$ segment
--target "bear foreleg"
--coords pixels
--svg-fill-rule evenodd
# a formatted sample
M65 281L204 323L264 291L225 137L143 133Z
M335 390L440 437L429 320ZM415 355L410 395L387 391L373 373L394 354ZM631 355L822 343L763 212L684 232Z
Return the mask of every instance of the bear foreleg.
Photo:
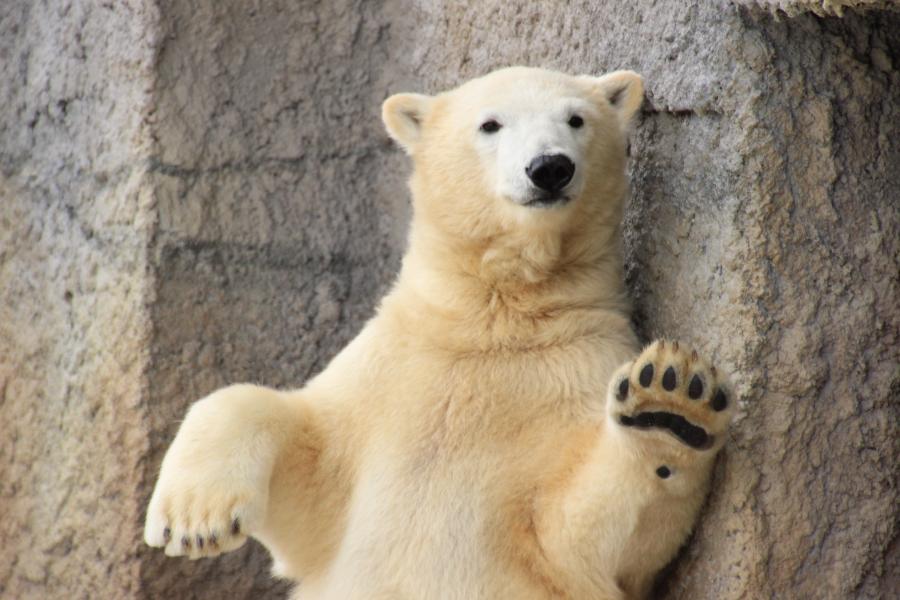
M281 452L288 444L293 449L299 443L312 447L319 443L311 409L296 397L267 388L246 384L226 387L196 402L190 409L162 463L159 477L148 507L144 537L149 546L164 547L167 556L185 555L193 559L227 552L237 548L260 528L265 520L272 472Z

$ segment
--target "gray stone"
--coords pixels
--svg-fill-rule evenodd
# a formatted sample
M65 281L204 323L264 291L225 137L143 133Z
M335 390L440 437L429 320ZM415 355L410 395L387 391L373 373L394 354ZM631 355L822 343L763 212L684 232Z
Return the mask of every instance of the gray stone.
M733 0L737 3L759 8L764 8L776 14L780 11L786 15L792 17L808 12L821 16L842 16L847 9L860 11L871 10L900 10L900 3L896 0Z
M394 91L436 92L505 64L529 64L588 74L629 67L644 74L649 95L631 142L633 191L625 219L626 268L638 328L647 339L662 335L695 344L734 374L741 410L697 533L659 584L659 598L892 598L900 596L898 538L900 413L900 13L881 10L886 2L574 2L565 4L484 2L245 2L234 0L92 2L9 0L0 6L0 455L0 596L15 598L285 598L286 586L269 578L266 554L255 544L229 556L198 562L168 559L140 543L143 512L163 453L189 403L227 382L254 381L277 386L299 386L354 335L392 281L406 242L408 161L388 141L379 120L380 101ZM870 4L865 14L844 9L842 18L816 16L849 4Z
M149 188L142 184L142 163L150 153L145 118L150 108L157 12L139 3L116 3L115 10L92 3L45 3L11 0L0 5L0 199L0 589L2 598L133 597L139 595L139 523L143 509L141 481L147 468L146 379L151 326L145 306L153 291L147 252L153 228Z

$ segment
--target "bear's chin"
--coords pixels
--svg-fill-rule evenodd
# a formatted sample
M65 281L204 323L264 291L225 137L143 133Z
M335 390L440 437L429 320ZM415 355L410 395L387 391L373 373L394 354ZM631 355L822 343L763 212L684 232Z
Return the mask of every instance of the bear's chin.
M545 209L558 208L569 204L572 200L571 196L564 194L542 194L532 196L517 204L529 208Z

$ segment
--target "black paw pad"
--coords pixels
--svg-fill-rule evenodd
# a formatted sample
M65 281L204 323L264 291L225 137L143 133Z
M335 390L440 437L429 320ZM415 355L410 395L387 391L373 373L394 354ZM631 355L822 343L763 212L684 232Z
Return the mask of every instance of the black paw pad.
M201 535L197 535L196 538L196 543L198 548L202 550L204 547L204 539Z
M629 384L628 379L624 379L619 383L616 396L619 401L624 401L626 397L628 392Z
M232 521L231 530L232 535L239 535L241 531L240 519L236 518Z
M688 390L688 395L690 399L697 400L702 396L703 392L703 383L699 375L695 374L692 378L689 385Z
M165 527L163 531L163 539L166 544L171 540L171 528L169 527Z
M665 390L670 391L675 389L677 380L676 375L674 368L670 366L666 370L663 375L662 380L662 386Z
M183 536L181 540L181 544L184 549L190 549L191 547L191 541L188 536Z
M654 369L652 364L647 364L641 369L639 376L639 383L644 387L649 387L653 379Z
M727 407L728 403L726 394L723 390L719 389L716 393L711 402L712 408L716 411L722 411Z
M659 477L663 479L667 479L671 474L671 470L666 466L664 465L659 467L656 471L656 473Z

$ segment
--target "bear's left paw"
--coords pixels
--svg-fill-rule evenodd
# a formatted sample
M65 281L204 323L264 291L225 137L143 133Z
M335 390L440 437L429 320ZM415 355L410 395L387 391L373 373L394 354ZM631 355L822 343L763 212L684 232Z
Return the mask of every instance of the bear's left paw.
M621 367L614 375L610 383L609 398L609 409L614 422L636 431L662 434L696 450L706 450L720 447L724 433L731 419L734 403L729 386L720 372L692 350L681 347L678 342L658 340L646 348L636 360Z
M213 556L239 548L263 519L266 496L256 485L241 485L239 468L215 478L208 475L215 469L177 469L165 464L148 507L144 536L147 545L164 548L168 556L187 556L192 559Z

